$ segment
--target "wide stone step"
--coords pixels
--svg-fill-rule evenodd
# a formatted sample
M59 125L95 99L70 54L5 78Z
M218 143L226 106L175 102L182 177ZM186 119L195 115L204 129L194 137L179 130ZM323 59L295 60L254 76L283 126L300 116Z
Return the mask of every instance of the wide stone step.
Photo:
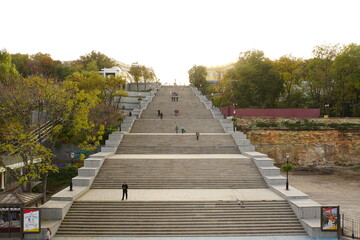
M286 201L244 201L240 206L238 202L233 201L215 202L210 201L200 202L130 202L74 202L69 212L63 221L57 233L57 237L66 236L95 236L99 237L110 236L205 236L213 236L276 235L304 235L305 231Z
M195 134L182 134L180 133L176 135L148 135L128 134L123 137L123 139L116 152L118 154L238 154L240 152L235 143L234 139L229 135L200 135L200 139L196 140Z
M193 133L197 132L204 133L225 133L222 127L217 119L191 119L175 118L173 119L165 119L161 120L155 119L137 119L134 124L131 130L131 133L175 133L175 126L182 126L186 127L186 131L189 133ZM179 131L180 133L180 128Z
M202 188L206 189L233 188L248 189L261 188L268 188L259 171L251 159L245 158L233 159L153 159L106 159L98 173L91 187L95 189L120 189L125 180L131 189L137 189L198 189Z

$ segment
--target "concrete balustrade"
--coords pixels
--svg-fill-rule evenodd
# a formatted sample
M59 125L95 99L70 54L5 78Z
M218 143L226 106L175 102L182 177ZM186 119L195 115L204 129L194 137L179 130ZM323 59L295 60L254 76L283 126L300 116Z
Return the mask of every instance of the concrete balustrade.
M276 167L272 166L270 167L259 167L259 169L262 175L265 176L279 176L280 174L280 169Z
M91 157L84 160L84 167L93 167L100 168L102 165L104 161L104 159L100 158Z
M93 176L95 177L99 169L100 168L92 167L83 167L78 170L78 176L83 177L93 177Z
M253 158L254 161L258 168L259 167L269 167L273 166L274 162L274 160L270 158Z

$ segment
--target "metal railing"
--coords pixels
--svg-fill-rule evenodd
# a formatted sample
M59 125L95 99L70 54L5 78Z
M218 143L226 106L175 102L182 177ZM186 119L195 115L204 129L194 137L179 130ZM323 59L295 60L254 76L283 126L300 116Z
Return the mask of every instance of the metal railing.
M343 213L341 219L342 231L342 235L354 239L360 239L360 220L356 219L353 219L345 217Z

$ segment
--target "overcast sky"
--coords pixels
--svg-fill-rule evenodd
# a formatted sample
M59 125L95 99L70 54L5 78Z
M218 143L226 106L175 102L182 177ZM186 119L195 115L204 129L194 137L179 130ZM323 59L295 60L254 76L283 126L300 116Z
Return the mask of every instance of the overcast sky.
M11 53L23 53L34 54L38 52L48 53L56 60L74 60L93 50L101 52L114 59L130 64L134 62L154 68L156 75L164 82L188 83L187 71L194 65L215 66L237 61L240 52L256 49L264 51L266 57L273 59L289 54L297 57L310 58L314 46L324 44L339 44L359 43L360 0L205 0L60 0L0 0L0 49L5 49Z

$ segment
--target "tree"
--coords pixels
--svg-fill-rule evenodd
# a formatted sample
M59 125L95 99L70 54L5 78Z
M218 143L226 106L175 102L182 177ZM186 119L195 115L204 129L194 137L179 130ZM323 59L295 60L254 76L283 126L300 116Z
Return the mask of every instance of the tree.
M39 53L30 56L31 61L28 63L28 67L29 75L33 75L40 76L44 78L51 78L55 77L55 63L53 59L51 58L50 54L44 54L39 52Z
M18 78L19 76L19 74L17 70L16 71L16 66L12 63L11 56L6 50L1 50L0 53L0 82L8 84L11 84L11 82L14 78Z
M15 65L17 70L22 76L23 77L28 77L29 75L29 71L28 66L31 60L29 55L28 54L24 54L19 53L15 54L11 54L11 59L12 61Z
M198 66L194 65L188 72L189 76L189 82L200 90L204 95L206 89L208 85L208 83L206 79L207 73L206 67L204 66Z
M116 61L115 60L110 58L104 54L99 52L93 51L92 52L82 56L80 56L79 63L82 64L83 68L84 69L94 71L98 71L104 68L108 68L112 67L116 65ZM93 68L96 66L96 69Z
M262 108L271 107L275 107L279 98L279 97L283 90L283 82L272 61L264 57L264 52L255 50L241 53L239 59L234 68L229 70L224 77L224 79L227 83L226 91L228 96L227 97L231 101L238 104L238 106L245 107L258 107Z
M334 97L334 109L336 116L360 116L360 49L360 45L354 44L348 44L342 51L335 59L333 64L333 68L335 76Z
M313 51L314 58L310 59L306 61L306 70L305 77L312 102L311 107L318 107L324 111L325 105L330 104L328 105L333 106L334 91L335 83L335 78L333 70L333 62L336 56L340 53L341 49L338 45L322 45L320 46L316 46Z
M129 71L129 74L133 76L134 80L137 85L137 91L139 91L139 83L141 79L143 73L142 68L142 66L141 66L136 63L133 63Z
M70 75L76 71L77 70L69 65L65 64L60 61L55 61L55 77L57 81L63 81Z
M297 89L301 87L302 73L302 65L303 61L294 57L290 56L282 56L282 57L274 62L275 66L276 70L277 69L284 84L284 89L286 105L284 106L291 107L297 107L298 102L297 101L299 96L293 97L293 92Z
M127 92L123 89L126 83L126 81L123 77L119 76L118 77L112 76L111 76L110 77L106 79L104 87L102 93L100 97L106 105L111 106L112 106L117 109L121 108L120 107L121 98L128 96Z
M150 82L154 80L155 78L155 74L152 69L150 69L144 66L141 67L143 79L144 81L145 89L146 91L146 86L147 82Z
M50 150L42 145L34 139L34 135L30 133L22 124L13 120L0 125L2 130L0 134L0 165L7 170L10 174L19 184L24 192L32 192L32 182L42 180L43 184L44 201L46 201L46 185L47 175L49 171L57 171L57 167L51 163L52 158L53 156ZM14 164L18 165L20 167L10 167Z

